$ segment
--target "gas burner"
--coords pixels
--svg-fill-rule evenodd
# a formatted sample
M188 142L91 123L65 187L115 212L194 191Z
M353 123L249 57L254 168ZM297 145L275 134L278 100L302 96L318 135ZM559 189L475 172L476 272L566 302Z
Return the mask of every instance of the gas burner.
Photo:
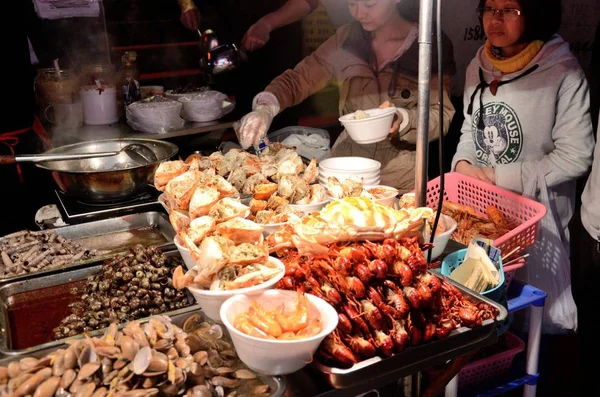
M96 208L106 208L126 206L139 203L148 201L153 199L150 192L143 192L137 195L126 199L118 200L111 200L96 202L90 202L83 200L79 199L75 199L76 202L81 205Z
M100 202L87 202L78 198L57 190L55 191L58 201L57 206L62 216L64 222L68 224L75 224L85 222L122 216L133 213L156 211L165 211L158 201L159 192L151 187L138 195L124 200Z

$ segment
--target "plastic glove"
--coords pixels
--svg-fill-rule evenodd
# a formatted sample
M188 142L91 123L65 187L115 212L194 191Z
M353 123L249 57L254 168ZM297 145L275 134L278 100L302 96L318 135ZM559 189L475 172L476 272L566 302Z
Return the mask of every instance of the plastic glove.
M258 146L261 140L267 132L275 115L276 115L279 107L272 104L262 103L253 104L253 111L247 114L238 122L234 123L234 128L239 142L243 149L247 149L251 146Z

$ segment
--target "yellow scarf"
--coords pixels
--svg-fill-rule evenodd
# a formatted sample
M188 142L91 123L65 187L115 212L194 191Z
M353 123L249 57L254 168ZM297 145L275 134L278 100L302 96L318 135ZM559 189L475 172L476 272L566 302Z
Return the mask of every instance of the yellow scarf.
M491 42L487 40L484 47L484 53L490 61L494 68L505 74L513 73L522 69L530 63L533 58L537 55L543 46L544 42L539 40L535 40L528 44L526 48L514 56L506 59L500 59L495 56L493 52Z

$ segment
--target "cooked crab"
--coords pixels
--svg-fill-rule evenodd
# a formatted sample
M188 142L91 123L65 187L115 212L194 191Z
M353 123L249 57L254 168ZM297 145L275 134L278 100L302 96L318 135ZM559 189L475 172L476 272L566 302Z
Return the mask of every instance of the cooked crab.
M195 188L197 186L200 175L200 171L187 171L170 180L167 184L165 190L170 200L169 205L171 209L177 209L188 210L190 201Z
M260 225L252 221L238 217L219 224L216 226L215 231L218 235L225 237L231 240L236 244L262 242L262 237L263 227Z
M220 197L219 192L215 186L209 185L202 186L197 186L195 189L189 204L189 211L191 219L206 215L207 215L212 207L217 203Z
M188 167L183 161L179 160L172 161L164 161L160 163L155 172L154 177L154 185L158 191L165 191L166 186L169 181L174 178L182 174L187 171Z
M190 222L187 230L187 234L194 243L195 245L200 244L203 239L212 231L216 223L215 219L211 217L206 215L194 219Z
M220 199L217 203L213 205L208 214L208 215L212 217L218 222L223 222L237 217L246 218L250 213L250 208L239 201L239 200L227 197L223 197L225 198Z

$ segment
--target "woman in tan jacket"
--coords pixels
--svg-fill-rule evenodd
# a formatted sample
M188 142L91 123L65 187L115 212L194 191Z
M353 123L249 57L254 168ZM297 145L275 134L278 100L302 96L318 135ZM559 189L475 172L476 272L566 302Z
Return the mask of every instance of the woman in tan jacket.
M418 26L416 22L418 11L418 0L348 0L349 10L355 21L342 27L313 53L305 58L292 70L288 70L273 80L266 89L254 98L252 112L243 117L237 130L239 140L243 147L258 146L269 127L273 117L283 109L298 104L333 81L338 84L340 96L339 115L376 107L388 101L393 105L408 110L409 121L402 130L398 130L399 120L394 125L396 130L391 132L388 140L372 144L358 144L351 140L344 130L332 147L332 156L357 156L375 159L382 163L381 183L398 188L402 193L413 189L415 180L415 164L417 109ZM450 90L450 74L454 73L452 44L444 34L443 52L444 78L444 132L445 134L455 111L448 96ZM429 140L436 140L439 135L438 117L439 113L437 78L433 78L431 84L430 119ZM434 45L432 67L433 76L437 73L437 51Z

